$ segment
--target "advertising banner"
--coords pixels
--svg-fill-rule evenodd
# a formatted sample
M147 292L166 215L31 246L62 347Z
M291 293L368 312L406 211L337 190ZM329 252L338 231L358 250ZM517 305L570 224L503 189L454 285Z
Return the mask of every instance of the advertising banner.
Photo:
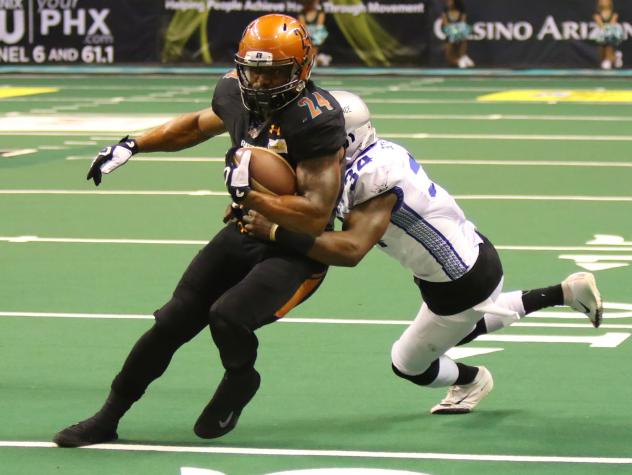
M468 39L468 53L480 66L524 68L541 67L580 67L591 68L600 66L596 41L601 32L593 20L596 4L596 0L568 0L560 1L540 0L518 1L496 0L465 0L467 20L472 29ZM618 48L632 62L632 2L624 0L614 0L614 9L618 14L624 40ZM445 36L441 30L439 14L444 2L440 0L433 0L429 9L433 18L431 41L433 50L428 62L432 65L440 65L443 60L442 49Z
M353 65L386 66L393 64L411 64L420 65L427 62L426 58L431 24L426 14L427 0L343 0L312 2L265 0L165 0L165 9L172 13L171 22L166 35L163 59L167 62L196 59L208 62L227 63L231 61L243 29L252 20L265 13L282 13L297 17L303 12L306 4L319 3L324 15L324 23L328 34L320 50L335 59L333 65Z
M84 0L0 0L0 64L111 64L123 62L159 62L160 24L163 11L162 1Z
M0 64L154 64L177 65L230 65L244 27L253 19L263 14L276 12L304 18L310 28L318 28L318 46L322 65L388 67L392 66L445 67L445 35L440 21L447 0L292 0L0 0ZM513 68L581 67L592 68L599 66L597 39L599 31L592 18L596 2L592 0L549 1L464 0L468 23L472 29L467 37L467 53L479 66ZM614 7L619 16L623 42L617 48L632 65L632 1L614 0Z

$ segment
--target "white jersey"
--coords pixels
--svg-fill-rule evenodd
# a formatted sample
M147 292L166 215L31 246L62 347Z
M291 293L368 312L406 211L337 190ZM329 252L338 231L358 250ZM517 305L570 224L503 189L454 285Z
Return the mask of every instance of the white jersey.
M475 230L474 224L467 220L462 210L446 190L431 181L423 169L403 147L385 140L379 140L364 151L347 167L343 193L336 213L341 219L356 206L374 197L390 191L397 195L398 200L392 212L390 223L378 245L381 250L396 259L422 280L433 282L446 282L455 280L464 275L476 262L482 240Z

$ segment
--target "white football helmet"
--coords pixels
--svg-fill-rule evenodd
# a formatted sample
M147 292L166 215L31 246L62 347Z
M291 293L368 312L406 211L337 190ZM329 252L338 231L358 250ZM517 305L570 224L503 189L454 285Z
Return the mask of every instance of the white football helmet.
M376 129L372 126L370 119L370 112L367 106L361 98L356 95L346 91L329 91L339 103L343 111L345 122L345 129L347 136L347 140L345 156L349 160L353 161L366 148L377 141Z

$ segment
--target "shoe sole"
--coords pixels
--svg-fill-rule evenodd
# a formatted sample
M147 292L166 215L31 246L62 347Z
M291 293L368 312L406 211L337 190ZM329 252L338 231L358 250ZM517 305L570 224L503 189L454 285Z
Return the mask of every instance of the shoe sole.
M201 422L199 419L194 426L194 432L199 438L206 439L212 439L219 438L227 434L233 430L236 426L239 418L241 414L241 410L237 412L232 412L230 423L218 429L214 426L210 426L205 422Z
M243 402L237 407L232 408L225 423L221 419L217 419L216 415L211 414L214 409L212 403L214 402L212 398L200 415L194 425L193 431L199 437L205 439L213 439L221 437L232 431L236 426L239 418L243 410L256 394L260 386L261 379L259 374L255 370L255 375L253 387L248 388L249 394Z
M431 411L431 415L445 415L462 414L466 414L471 412L471 409L464 408L446 407L444 408L436 409L435 411L434 407Z
M597 328L600 326L602 320L603 310L603 304L601 296L599 291L596 285L596 281L593 274L587 273L588 286L596 301L597 307L596 307L594 319L589 316L589 318L594 327Z
M116 441L118 439L118 435L116 432L112 437L105 440L95 441L89 441L81 440L77 438L69 436L58 434L51 440L61 448L74 448L105 443Z
M487 372L489 376L489 380L488 384L481 388L480 393L481 395L479 400L473 407L469 408L456 406L452 406L440 407L442 405L437 405L431 409L430 413L434 415L436 414L441 415L462 414L466 414L472 412L475 407L490 393L494 386L493 378L490 372L485 367L481 366L480 368Z

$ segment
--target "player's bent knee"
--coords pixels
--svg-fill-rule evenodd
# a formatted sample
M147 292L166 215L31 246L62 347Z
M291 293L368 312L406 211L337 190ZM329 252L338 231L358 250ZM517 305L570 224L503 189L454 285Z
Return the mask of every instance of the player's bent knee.
M399 369L404 374L418 374L425 369L423 368L416 368L417 365L413 364L415 359L412 356L417 353L412 351L410 345L406 345L405 341L401 338L393 344L391 351L391 359L393 367Z
M249 340L250 336L254 334L252 330L243 325L239 322L236 322L212 310L209 313L209 324L212 335L217 344L223 346Z
M222 363L225 369L231 371L240 371L246 368L253 367L257 357L258 341L253 331L238 323L222 317L211 310L209 317L211 333L214 341L219 350Z
M406 374L399 369L397 367L393 362L392 369L395 374L399 377L410 381L418 385L427 386L433 383L437 377L439 372L439 359L433 361L429 368L426 369L423 373L415 375Z
M208 323L206 313L201 306L195 304L191 301L183 300L181 297L173 295L172 299L154 313L155 319L155 327L157 332L170 338L185 343L189 341L201 331Z

